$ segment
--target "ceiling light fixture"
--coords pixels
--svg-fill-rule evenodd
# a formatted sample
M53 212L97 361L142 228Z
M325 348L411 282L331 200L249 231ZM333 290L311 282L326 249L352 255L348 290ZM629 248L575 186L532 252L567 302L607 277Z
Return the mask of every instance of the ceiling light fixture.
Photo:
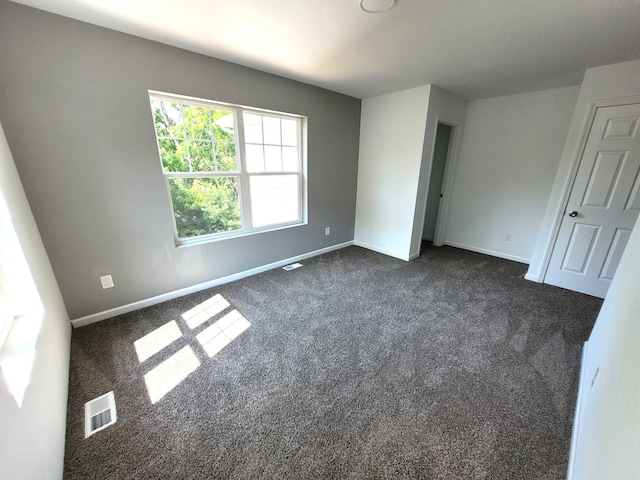
M364 11L368 13L378 13L383 12L388 10L394 6L396 0L360 0L360 8Z

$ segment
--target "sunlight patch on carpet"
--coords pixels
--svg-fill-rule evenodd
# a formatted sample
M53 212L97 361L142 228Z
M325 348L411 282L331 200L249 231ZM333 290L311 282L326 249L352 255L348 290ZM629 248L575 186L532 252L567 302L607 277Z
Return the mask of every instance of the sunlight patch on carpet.
M198 341L209 356L212 357L218 353L242 333L250 327L251 323L244 318L236 309L221 318L215 323L201 332L196 337Z
M155 404L178 385L193 372L200 367L201 362L191 346L197 350L201 347L209 358L213 357L251 326L250 322L236 309L225 314L208 326L204 325L211 322L230 307L230 303L219 293L181 314L181 319L168 322L135 341L134 345L139 362L142 363L157 355L167 347L174 345L173 350L179 348L179 344L174 343L180 340L191 344L182 348L148 372L144 378L151 403ZM195 337L199 345L194 344L194 338L182 332L185 326L178 323L182 322L192 331L199 327L204 328ZM197 353L201 358L205 358L201 353Z
M167 323L134 342L134 346L139 360L141 363L156 354L182 336L182 332L174 319L173 321Z
M200 362L191 348L192 347L186 346L161 363L147 374L144 377L151 403L154 404L161 399L178 385L200 366Z
M193 308L182 314L182 317L190 328L192 330L199 326L211 318L220 313L230 306L229 302L220 294L216 294L216 295L205 301Z

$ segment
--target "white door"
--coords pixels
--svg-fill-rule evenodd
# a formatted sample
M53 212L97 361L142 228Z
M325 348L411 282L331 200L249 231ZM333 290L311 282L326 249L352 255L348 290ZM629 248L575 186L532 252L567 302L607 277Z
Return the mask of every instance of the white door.
M586 144L544 281L550 284L604 298L608 289L640 210L640 137L638 133L640 121L640 104L598 108Z

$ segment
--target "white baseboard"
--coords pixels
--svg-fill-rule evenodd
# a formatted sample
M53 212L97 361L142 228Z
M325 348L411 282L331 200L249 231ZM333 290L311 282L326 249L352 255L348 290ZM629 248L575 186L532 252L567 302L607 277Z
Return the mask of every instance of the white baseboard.
M388 250L372 245L362 242L354 241L354 245L379 253L406 261L410 261L410 257L404 256L392 251Z
M213 280L177 290L107 310L75 319L70 322L75 327L80 327L143 308L186 295L244 278L306 259L353 245L354 241L349 241L278 261L265 265Z
M453 242L446 241L442 244L446 245L488 255L514 261L521 263L528 264L530 263L530 259L500 252L490 250L468 245L460 244Z
M588 342L584 342L583 346L580 372L578 392L575 409L569 458L567 476L567 480L574 480L575 474L575 465L577 453L577 444L579 432L582 406L588 384L586 377L586 369L588 349Z
M539 275L534 275L527 273L526 275L525 273L524 279L538 283L542 283L542 280Z

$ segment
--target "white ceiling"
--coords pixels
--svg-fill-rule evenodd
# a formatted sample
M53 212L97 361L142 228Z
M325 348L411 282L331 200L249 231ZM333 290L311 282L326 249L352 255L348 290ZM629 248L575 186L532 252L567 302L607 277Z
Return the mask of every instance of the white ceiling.
M468 99L475 99L577 84L585 68L640 58L640 0L398 0L390 11L369 15L360 10L358 0L13 0L22 4L295 79L360 98L367 97L432 83Z

